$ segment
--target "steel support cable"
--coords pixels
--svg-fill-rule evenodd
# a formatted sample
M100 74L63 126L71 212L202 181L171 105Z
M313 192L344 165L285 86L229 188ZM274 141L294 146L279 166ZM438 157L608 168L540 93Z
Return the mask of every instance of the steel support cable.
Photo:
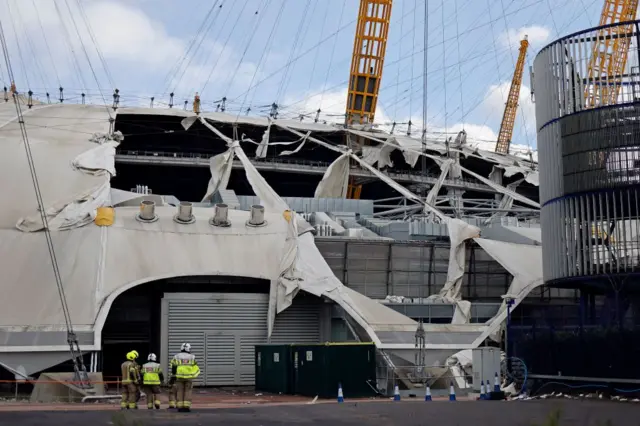
M457 66L459 62L460 64L470 62L478 58L483 56L491 52L485 52L470 56L465 59L460 61L456 63L449 64L446 68L450 67ZM387 90L398 86L397 85L392 85L382 88L380 92L384 92ZM481 40L479 39L475 44L470 50L471 51L477 50L477 47ZM427 72L430 73L434 73L438 72L442 70L442 68L437 68ZM410 81L410 79L406 79L398 84L403 84ZM440 43L437 43L429 47L431 48L441 45ZM440 29L440 26L437 26L433 31ZM422 74L414 78L422 78ZM414 54L412 53L405 58L407 58ZM401 59L393 63L396 63L404 59ZM431 14L435 13L432 9ZM439 5L436 9L440 9ZM404 90L403 93L407 91L408 90ZM512 0L513 3L516 0ZM423 48L421 52L425 49Z
M445 132L448 130L447 125L447 114L448 116L447 107L447 72L443 71L443 78L444 100L444 126ZM443 57L443 70L446 70L446 58L445 35L445 28L444 5L444 0L442 0L442 8L441 12L442 20L442 35Z
M209 33L215 22L220 13L219 13L214 16L206 30L203 32L193 53L189 58L186 65L183 69L179 79L174 85L173 91L175 92L180 84L188 68L190 67L191 63L198 53L203 42ZM248 0L245 0L243 7L235 22L228 39L223 48L223 50L220 54L216 59L216 65L210 70L209 79L222 54L231 35L232 34L239 19L247 4ZM214 8L218 1L216 0L216 3L214 3Z
M512 12L507 13L506 16L514 15L527 9L532 7L537 4L541 3L545 0L536 0L531 3L521 7L517 9ZM488 21L475 27L465 30L466 34L483 28L490 24ZM451 37L441 42L437 42L432 45L428 46L428 48L433 48L445 44L446 42L455 40L455 37ZM418 51L413 52L409 55L415 55L423 53L424 48L422 48ZM393 61L388 64L391 65L397 63L397 61ZM498 18L493 21L496 22L503 18ZM402 59L405 60L409 57L407 56ZM516 0L512 0L513 4ZM434 31L436 30L434 27Z
M422 149L423 153L426 153L427 147L426 142L428 127L428 78L427 74L428 68L428 53L429 31L428 8L428 2L424 1L424 20L423 42L424 46L423 61L423 88L422 111L422 127L423 125L422 133ZM422 174L426 176L426 156L422 155L421 160Z
M402 42L398 48L398 64L396 72L396 98L400 97L399 96L399 91L400 71L400 67L399 62L402 56ZM402 9L400 23L400 41L402 41L402 38L404 30L405 3L403 0L402 5ZM397 119L397 106L394 110L394 121L398 120ZM379 89L378 94L382 93ZM384 73L384 67L383 70ZM426 5L426 0L425 3Z
M81 85L84 91L89 90L83 76L73 45L70 34L64 21L64 17L59 8L57 2L53 2L62 27L65 38L71 52L71 56L72 68L75 69L79 84Z
M219 31L212 38L212 40L217 40L221 37L227 23L232 15L234 6L240 3L236 2L237 3L232 3L231 7L227 9L229 12L223 22L219 27ZM209 62L209 60L213 54L216 49L211 48L202 63L204 65L200 68L205 68ZM222 14L222 10L219 10L219 13L215 16L214 20L207 31L208 34L209 30ZM197 75L194 81L200 81L202 70L199 70ZM214 63L213 67L217 66L217 62L219 59L219 54L218 57ZM200 89L201 93L204 89ZM222 7L222 4L219 6ZM193 90L195 91L195 87ZM201 105L203 104L201 101Z
M312 69L310 74L307 92L311 90L312 81L315 74L316 67L320 49L316 49ZM326 23L330 6L329 5L329 1L327 1L324 16L322 22L322 26L319 35L318 44L322 39L326 27Z
M312 97L316 96L321 93L329 91L328 89L321 90L323 91L316 92L297 101L284 107L285 109L303 102ZM380 89L381 93L391 89L396 88L400 85L406 83L410 81L410 79L406 79L398 83L392 85L388 85ZM470 62L480 57L486 56L487 52L468 57L460 62L465 63ZM442 68L436 68L426 72L429 74L434 74L439 72L443 70ZM439 10L441 7L441 5L437 5L434 10L431 10L431 14L433 14L435 10ZM348 80L345 80L345 82L338 84L332 87L334 88L344 84L348 83ZM447 68L453 67L458 65L457 63L454 63L447 65ZM486 24L483 24L473 28L469 30L471 30L482 27ZM432 46L428 46L431 48L440 45L440 43L436 43ZM424 75L420 75L415 77L416 80L418 78L422 79ZM438 25L431 31L435 31L441 27ZM542 0L538 0L535 4L543 2ZM520 9L523 10L530 6L526 6ZM507 53L508 48L502 50ZM400 62L400 59L393 62L396 63ZM492 22L499 21L500 17ZM408 58L410 56L408 55L402 59ZM339 104L334 104L330 106L335 106ZM424 48L419 51L423 52ZM513 2L516 0L512 0L512 4ZM408 14L406 12L405 16ZM406 89L403 93L407 91ZM392 103L391 105L396 105ZM511 15L512 13L507 14ZM385 65L386 68L386 62Z
M411 75L410 91L409 104L409 116L410 118L413 112L413 98L414 88L413 84L414 76L414 55L412 55L410 63L411 71L410 75ZM412 41L412 51L415 51L415 46L416 24L416 13L413 13ZM417 0L414 0L414 12L417 7ZM411 119L409 118L409 122Z
M482 103L487 94L484 93L476 98L476 101L482 97L479 101L475 103L473 108L471 110L465 111L465 117L469 115L474 109ZM469 62L478 58L485 56L486 52L485 53L472 56L460 62L464 63ZM501 52L503 54L508 54L510 49L508 48L504 49L501 51L496 48L489 53L496 53ZM442 67L437 69L433 69L427 72L427 74L432 74L438 72L442 70ZM445 67L449 68L454 66L458 64L450 64ZM488 62L491 58L489 60L481 62L479 65L482 65ZM533 14L527 25L533 20L534 16ZM496 21L503 18L499 18L491 22L498 22ZM384 91L390 88L385 88L381 90ZM438 90L442 90L441 86ZM536 2L537 4L542 2ZM490 93L494 92L492 90Z
M547 5L549 10L551 19L556 35L556 37L560 38L560 34L558 28L558 27L555 20L550 2L550 0L546 0Z
M36 53L36 50L27 30L23 20L22 15L20 11L20 6L16 6L16 12L18 16L18 20L19 24L23 31L23 33L32 56L32 61L34 65L37 75L42 83L42 84L46 86L44 75L41 64ZM31 90L31 87L28 88ZM15 20L14 23L15 26Z
M235 122L237 122L244 106L251 89L254 80L261 66L266 53L267 49L263 49L260 57L258 63L257 63L249 85L249 89L244 92L244 97L236 118ZM276 29L277 25L275 23L271 29L270 33L268 37L267 44L268 45L270 44ZM280 17L284 8L285 0L282 0L278 13L278 17L276 21L279 21L279 17Z
M258 18L255 26L252 30L247 33L247 40L244 44L245 46L236 66L234 70L230 75L226 83L222 86L227 92L232 85L243 61L255 35L258 31L263 20L262 19L263 13L267 10L271 0L266 0L262 5L258 7L254 16ZM204 92L204 86L203 88L200 93ZM227 94L225 93L225 99Z
M16 22L12 15L10 3L7 1L7 6L10 19L12 22L12 27L15 39L16 39L16 44L20 60L21 67L27 82L27 86L31 87L30 86L29 78L27 69L25 64L19 39L16 27ZM10 81L10 84L14 83L13 77L11 72L9 77Z
M459 86L460 98L461 120L462 130L466 129L465 128L464 121L464 101L463 84L461 60L460 45L459 17L458 12L458 8L457 4L458 0L454 0L455 12L456 20L456 38L457 44L458 64Z
M279 22L281 18L285 3L286 0L282 0L276 19L268 37L267 42L261 56L260 61L261 65L264 57L268 57L270 55L273 45L275 32L278 27ZM256 94L256 90L254 90L248 105L254 105L254 99ZM259 70L259 68L256 68L254 76L252 78L252 82L255 76ZM268 108L272 108L270 101ZM248 90L251 91L251 83ZM285 68L286 67L282 67L281 70ZM242 106L244 106L244 101Z
M329 35L322 40L299 55L293 59L293 63L305 56L309 53L335 36L347 28L352 24L356 22L356 19L354 19L349 22L341 27L333 33ZM277 75L285 68L286 64L279 68L257 82L251 86L244 92L235 97L234 100L235 101L239 99L249 91L254 89L261 84Z
M81 16L88 31L88 33L95 48L100 61L103 67L106 76L112 88L117 88L114 79L113 79L107 64L101 51L98 43L96 39L89 21L84 10L81 0L76 0L77 5Z
M67 331L69 334L73 334L73 327L59 268L51 235L48 225L46 214L46 210L40 189L26 128L20 104L17 98L14 98L14 102L23 143L28 162L31 177L38 205L38 209L43 223L45 237L60 301ZM4 33L2 23L0 20L0 41L7 70L10 80L15 81L12 69L9 55L7 42ZM75 364L76 361L75 354L70 345L70 352Z
M53 58L46 34L45 33L40 16L39 12L34 0L32 0L32 4L35 11L38 22L45 44L51 64L55 73L58 86L60 86L61 82L59 74Z
M327 73L326 73L324 86L326 86L332 66L333 62L334 55L338 37L336 36L333 43L329 64L327 68ZM343 19L346 0L343 0L338 25L338 29L341 24ZM319 109L322 109L322 105L324 97L324 93L323 93L320 100Z
M224 54L230 39L237 27L237 25L243 15L244 10L245 10L249 0L245 0L243 6L238 15L232 26L230 31L223 45L221 52L218 54L213 66L212 66L203 86L200 93L204 93L205 89L209 82L214 71L217 67L220 59ZM255 29L252 30L255 32Z
M302 31L304 26L311 2L311 0L307 0L306 4L304 9L303 16L299 23L294 40L287 63L288 64L284 71L276 97L276 104L279 104L281 98L287 90L289 84L290 74L291 68L295 69L295 65L291 61L298 48L298 46L302 39Z
M176 77L182 66L182 65L194 46L196 41L207 24L210 16L213 12L218 3L218 0L216 1L209 10L198 28L189 42L187 50L180 55L176 61L168 71L163 80L162 86L164 90L161 96L164 96L170 89L171 83Z
M396 60L388 62L389 63L385 62L385 70L389 66L395 65L400 63L406 60L411 58L411 56L416 55L423 52L424 46L418 51L413 51L409 54L403 57L400 57ZM475 23L479 21L484 14L478 14L474 20L467 29L463 31L468 32L474 31L483 27L481 25L474 27ZM440 29L442 24L437 24L439 25L432 26L431 29L434 37ZM434 16L437 11L441 10L441 5L439 5L429 12ZM431 48L440 46L440 41L428 47ZM471 2L471 0L467 0L465 5ZM448 42L454 39L453 37L447 40ZM404 40L404 34L401 39ZM417 78L421 78L421 75L417 77ZM423 24L425 22L419 22ZM512 0L513 3L515 0ZM394 43L394 45L398 43ZM480 41L481 39L477 40Z
M516 67L516 63L513 51L508 25L506 18L506 11L504 5L503 0L499 0L502 7L503 18L505 25L505 29L510 52L511 52L512 64L514 70ZM523 122L523 127L525 134L526 141L529 148L531 148L526 119L525 114L521 111L520 115ZM551 9L549 9L554 26L555 26L555 23ZM520 93L518 93L518 106L522 107L519 102ZM547 0L547 5L549 1ZM513 81L510 83L513 84Z
M495 46L493 50L495 54L495 59L498 72L498 83L494 89L487 93L480 95L476 98L476 102L471 110L467 111L465 114L465 116L474 110L477 106L481 105L484 100L497 89L499 89L503 97L504 95L503 89L501 85L500 70L499 65L501 61L498 57L498 51ZM494 47L495 45L495 32L492 24L492 31L493 41ZM525 25L529 25L535 18L535 14L533 14L530 19ZM511 50L511 48L506 48L505 52ZM491 114L492 116L493 112L492 110ZM490 8L489 11L490 14Z
M71 9L69 5L68 0L65 0L65 4L69 13L71 19L83 52L97 86L97 88L104 103L104 106L111 121L113 118L110 108L108 104L101 88L100 83L90 58L81 35L80 33Z

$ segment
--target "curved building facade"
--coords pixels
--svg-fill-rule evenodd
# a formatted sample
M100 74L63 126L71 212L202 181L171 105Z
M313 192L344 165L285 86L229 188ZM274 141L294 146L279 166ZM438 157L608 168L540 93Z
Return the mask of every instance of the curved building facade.
M604 279L640 271L640 209L640 122L639 21L588 29L556 40L541 50L534 61L532 83L535 99L540 172L540 190L544 277L545 283L571 287L589 280Z

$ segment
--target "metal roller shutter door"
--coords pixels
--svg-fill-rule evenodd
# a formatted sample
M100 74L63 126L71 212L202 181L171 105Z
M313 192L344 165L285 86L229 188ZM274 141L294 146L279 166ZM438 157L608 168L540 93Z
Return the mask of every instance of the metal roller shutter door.
M276 316L274 327L270 343L276 344L293 343L316 343L320 341L320 308L321 304L316 302L316 299L309 299L297 297L291 306L281 313Z
M268 294L246 294L236 293L230 294L186 293L184 294L164 294L167 305L167 331L164 337L167 341L167 363L180 349L181 342L189 342L192 346L192 353L197 357L202 372L195 384L207 386L244 385L254 385L254 345L266 343L268 298ZM310 299L297 297L292 306L277 316L271 343L315 343L320 341L320 299Z

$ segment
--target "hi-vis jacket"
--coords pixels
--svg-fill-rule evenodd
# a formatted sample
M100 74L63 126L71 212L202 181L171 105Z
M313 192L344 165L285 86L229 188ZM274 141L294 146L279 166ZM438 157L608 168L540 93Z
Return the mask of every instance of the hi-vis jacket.
M148 362L143 364L141 370L142 376L142 380L143 384L151 386L156 385L160 385L164 380L163 375L160 364L155 362Z
M139 367L136 362L128 360L121 365L122 381L123 384L139 384L140 380Z
M188 380L192 380L198 377L200 373L200 370L195 360L195 356L191 354L184 352L180 352L174 356L171 362L172 371L172 375L177 379Z

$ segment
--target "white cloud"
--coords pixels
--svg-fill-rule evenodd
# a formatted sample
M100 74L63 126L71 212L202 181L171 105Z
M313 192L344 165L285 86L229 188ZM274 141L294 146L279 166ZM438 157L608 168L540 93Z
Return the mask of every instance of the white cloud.
M182 41L167 34L162 24L151 19L141 10L130 4L123 4L111 1L98 1L89 3L85 9L86 15L102 53L106 57L155 65L165 64L174 62L183 51L184 45Z
M511 28L500 36L500 42L505 47L510 47L516 50L519 48L519 42L527 35L531 47L535 48L540 47L548 41L551 33L550 29L546 27L537 25L533 25L531 26L526 26L518 28L519 29Z
M330 123L344 123L348 89L344 88L342 89L332 90L320 89L301 94L287 96L284 100L283 105L287 114L292 117L303 114L310 119L314 119L318 109L321 109L320 120ZM385 127L390 120L379 103L376 108L375 119L375 123Z
M79 32L88 54L94 54L96 50L86 25L88 23L105 59L115 59L157 65L168 60L174 61L184 49L184 44L181 40L168 35L162 24L149 18L143 11L130 3L121 3L116 1L100 0L83 3L84 16L75 3L69 1L70 13L66 2L37 1L37 12L31 2L10 0L0 7L0 11L5 17L10 11L23 51L31 42L42 56L48 55L42 33L46 34L48 44L55 58L68 53L70 49L68 38L77 56L84 60L82 46L78 37ZM13 32L5 28L5 34L13 39ZM60 21L60 15L64 16L64 21ZM25 39L28 33L30 40Z
M520 88L518 103L518 109L516 117L516 126L524 122L528 133L535 132L535 107L531 99L530 88L523 84ZM500 120L502 117L502 112L504 111L509 91L511 86L511 82L503 82L498 85L493 85L489 87L482 107L487 111L500 111Z

